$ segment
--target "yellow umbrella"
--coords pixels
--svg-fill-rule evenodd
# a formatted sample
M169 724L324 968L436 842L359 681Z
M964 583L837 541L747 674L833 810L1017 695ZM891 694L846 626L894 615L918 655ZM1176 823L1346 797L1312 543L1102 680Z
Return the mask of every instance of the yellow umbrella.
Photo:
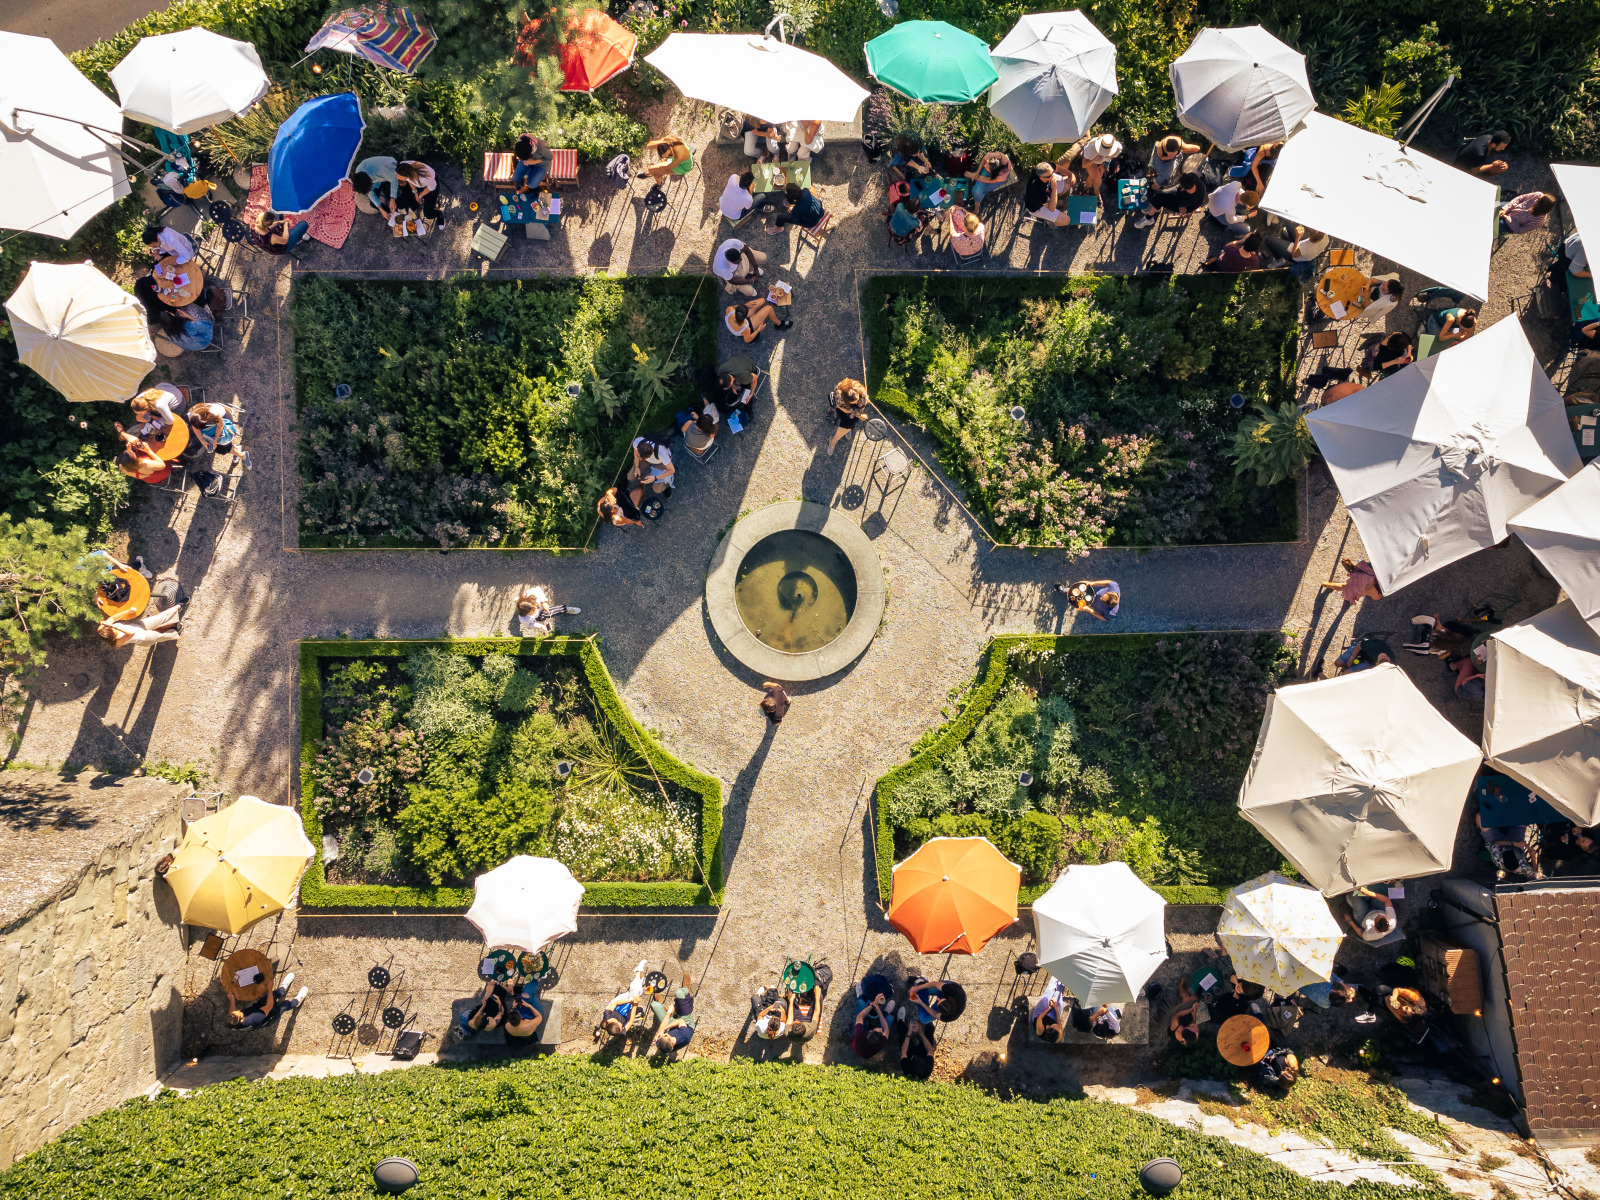
M1230 890L1216 934L1232 960L1235 972L1241 980L1259 983L1283 995L1310 984L1329 981L1343 934L1326 901L1316 889L1292 882L1276 872L1270 872Z
M182 921L236 934L255 921L285 907L314 851L297 813L290 807L269 804L253 796L241 796L232 806L190 825L165 878L177 896Z
M19 288L4 304L12 325L20 360L38 372L70 401L123 401L133 396L156 361L155 348L148 331L147 316L137 301L89 263L59 264L34 262Z

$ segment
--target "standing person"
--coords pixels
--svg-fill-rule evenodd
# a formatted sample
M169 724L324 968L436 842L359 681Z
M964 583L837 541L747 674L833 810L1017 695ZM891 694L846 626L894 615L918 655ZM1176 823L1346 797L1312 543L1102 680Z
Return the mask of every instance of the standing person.
M719 199L719 211L732 222L737 223L749 214L754 205L754 197L751 188L753 181L753 172L746 171L741 174L731 174Z
M672 463L669 448L645 437L635 438L632 446L634 461L629 473L629 479L641 485L649 484L654 494L670 497L674 484L675 469Z
M178 265L187 264L194 256L194 246L189 238L177 230L158 224L150 224L143 232L143 242L154 260L158 261L167 256L171 256Z
M1476 175L1489 176L1501 174L1510 169L1503 157L1511 142L1511 134L1501 129L1468 141L1456 154L1455 159L1460 168Z
M531 585L519 594L516 605L517 618L523 637L543 636L553 632L553 617L565 614L578 615L582 610L574 606L556 605L547 590L539 585Z
M1120 585L1113 579L1079 581L1073 584L1059 584L1056 590L1070 598L1076 610L1089 612L1098 619L1103 621L1117 618L1120 608Z
M770 724L775 727L781 723L790 706L790 698L782 684L770 681L764 681L761 686L766 694L758 706Z
M768 259L766 254L749 247L739 239L729 238L719 245L712 259L711 267L713 274L724 281L725 291L730 294L739 294L749 297L756 296L761 277L761 269Z
M840 441L850 434L859 423L869 404L868 394L864 384L853 379L847 378L840 381L830 394L829 405L836 427L828 448L828 455L832 455Z
M552 154L550 148L545 140L524 132L515 142L512 152L518 163L513 172L512 187L519 195L535 188L547 177L552 160Z
M435 222L442 220L439 205L439 193L436 174L432 167L420 161L410 160L398 163L396 170L399 182L398 203L401 209L420 213L425 219Z
M645 143L645 153L654 151L658 160L648 165L644 171L639 172L638 178L650 177L655 185L660 185L669 174L683 176L693 168L692 156L687 144L678 136L669 134Z

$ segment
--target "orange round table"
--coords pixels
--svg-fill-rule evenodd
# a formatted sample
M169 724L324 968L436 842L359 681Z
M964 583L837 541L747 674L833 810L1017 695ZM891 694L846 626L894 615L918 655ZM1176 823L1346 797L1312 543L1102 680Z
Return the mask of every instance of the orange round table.
M265 996L274 983L274 969L269 959L260 951L248 948L235 951L223 963L218 975L225 981L225 988L240 1004L250 1004ZM260 973L264 982L250 985L241 985L236 982L236 972L256 968Z
M1225 1060L1236 1066L1250 1066L1260 1062L1270 1047L1270 1034L1264 1023L1255 1017L1245 1014L1240 1014L1229 1018L1223 1022L1217 1034L1218 1051Z
M1333 267L1326 272L1318 282L1315 289L1316 304L1326 317L1338 320L1350 319L1359 313L1366 305L1366 288L1370 280L1362 271L1354 267ZM1344 306L1344 316L1337 316L1331 306L1336 302Z
M191 434L190 428L186 421L180 418L175 420L168 432L166 438L159 444L147 441L156 456L168 462L176 460L188 446Z
M175 291L159 291L159 297L162 302L173 307L180 307L191 303L199 297L204 287L204 272L195 260L180 266L170 254L157 262L151 274L159 288L170 288L173 277L186 274L189 282Z
M129 599L121 605L111 604L97 588L95 595L96 604L105 615L106 620L113 622L137 617L142 614L151 597L150 584L141 573L131 568L119 568L112 571L116 577L126 581L129 587Z

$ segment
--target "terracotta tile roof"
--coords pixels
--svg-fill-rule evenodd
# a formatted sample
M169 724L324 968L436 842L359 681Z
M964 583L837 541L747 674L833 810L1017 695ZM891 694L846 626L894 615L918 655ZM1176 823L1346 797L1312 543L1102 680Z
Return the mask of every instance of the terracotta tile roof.
M1600 887L1577 890L1553 889L1499 894L1496 899L1518 1062L1529 1126L1533 1134L1600 1130L1600 1014L1593 1002L1593 986L1600 969Z

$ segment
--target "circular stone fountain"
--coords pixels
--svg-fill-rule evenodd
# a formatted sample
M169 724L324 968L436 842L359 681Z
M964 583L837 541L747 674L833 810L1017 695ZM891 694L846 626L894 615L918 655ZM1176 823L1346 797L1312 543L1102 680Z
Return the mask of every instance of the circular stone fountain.
M717 548L706 583L706 605L713 628L728 650L744 665L766 677L783 681L819 679L841 670L861 654L875 635L887 600L882 568L871 542L854 521L823 504L788 502L762 508L736 523Z

